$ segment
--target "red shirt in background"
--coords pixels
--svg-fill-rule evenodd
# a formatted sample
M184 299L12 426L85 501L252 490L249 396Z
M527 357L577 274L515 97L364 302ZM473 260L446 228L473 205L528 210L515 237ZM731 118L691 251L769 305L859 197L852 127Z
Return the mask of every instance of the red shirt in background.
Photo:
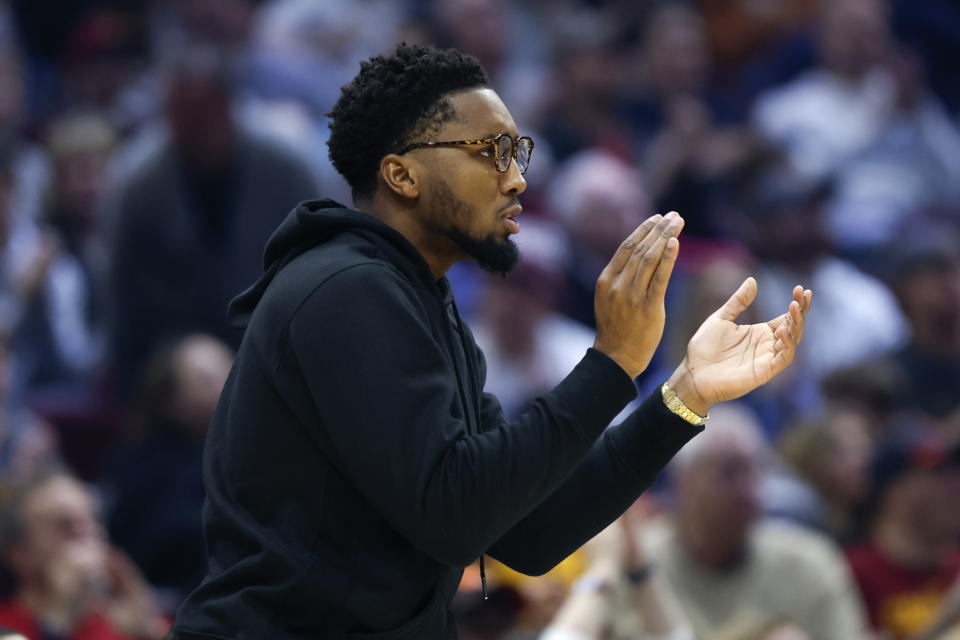
M901 640L921 630L932 621L945 594L960 573L960 550L954 552L940 568L935 570L913 570L897 566L880 553L876 547L870 544L848 550L847 557L854 576L859 586L873 629L890 632L896 639Z
M44 638L37 620L33 614L15 599L11 599L0 602L0 626L8 627L17 631L31 640L38 640ZM130 640L127 636L120 634L100 615L92 613L84 618L79 626L68 636L68 640Z

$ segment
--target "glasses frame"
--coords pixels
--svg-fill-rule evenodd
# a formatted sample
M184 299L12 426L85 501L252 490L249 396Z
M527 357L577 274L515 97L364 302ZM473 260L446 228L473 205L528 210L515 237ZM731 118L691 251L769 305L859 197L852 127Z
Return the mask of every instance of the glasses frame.
M399 152L398 155L403 155L415 149L422 148L449 146L494 145L496 154L492 157L495 169L502 174L509 170L510 162L503 170L499 168L499 154L500 141L504 138L510 139L512 146L511 162L516 164L521 175L526 174L535 144L532 138L528 136L521 136L514 138L505 132L493 138L455 141L438 141L414 143L409 145ZM521 170L517 158L520 140L526 140L529 144L527 166Z

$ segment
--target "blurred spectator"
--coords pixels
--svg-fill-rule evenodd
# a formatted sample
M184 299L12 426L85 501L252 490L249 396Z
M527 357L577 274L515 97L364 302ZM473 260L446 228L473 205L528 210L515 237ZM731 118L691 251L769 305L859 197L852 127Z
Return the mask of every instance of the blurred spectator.
M438 46L456 48L477 58L487 71L493 84L497 87L505 67L515 61L511 58L518 53L510 50L519 44L512 37L515 25L511 24L512 8L505 0L432 0L429 14L436 22L433 40L438 41ZM535 86L532 93L538 93Z
M353 77L358 61L387 48L400 12L396 4L377 0L354 2L346 0L330 0L321 3L310 0L276 0L262 5L252 26L253 51L251 87L265 100L294 100L304 105L314 117L321 117L333 107L341 87Z
M808 424L798 424L784 431L777 445L779 453L810 489L810 500L806 509L780 502L775 505L777 513L818 529L842 546L858 540L863 533L860 526L862 511L870 486L870 463L873 447L865 416L851 409L830 408L817 420Z
M244 121L259 131L279 138L303 155L317 171L324 196L342 202L351 202L350 188L327 158L328 122L326 115L333 107L341 87L353 77L358 61L379 53L395 40L402 11L399 4L382 0L367 0L360 2L349 0L279 0L263 3L254 16L248 64L245 80L248 92L243 107Z
M14 207L15 180L11 168L11 157L0 148L0 328L6 337L24 344L15 350L21 355L35 348L31 341L36 310L45 304L49 276L60 251L60 241L52 231L38 227L35 220L17 216ZM30 377L28 370L25 376L18 375L14 383L21 401L25 379ZM22 330L25 334L21 340L19 335Z
M871 271L882 269L890 243L895 241L897 231L915 211L937 207L960 207L960 131L929 91L922 63L918 55L901 46L887 57L886 68L894 83L895 93L884 122L872 140L839 169L835 197L827 210L827 228L836 247Z
M591 148L603 149L624 158L632 158L636 155L631 126L627 117L625 100L622 94L626 71L622 53L609 46L614 27L595 11L580 11L576 23L567 23L564 30L555 38L551 64L552 73L550 96L540 130L558 162L562 162L579 152Z
M47 169L42 153L22 137L23 101L23 72L18 52L5 42L0 48L0 328L3 332L4 350L9 348L8 340L24 323L24 317L32 303L41 294L46 276L57 251L56 239L50 234L40 231L36 225L40 201L40 193L46 183ZM16 394L22 402L22 394L9 392L11 387L22 388L22 379L7 382L7 397Z
M810 64L813 53L806 30L819 5L805 0L774 0L761 4L746 0L694 0L704 18L708 42L715 69L713 84L723 92L728 103L725 108L745 117L745 110L756 96L756 91L765 84L774 84L784 81L793 73Z
M432 41L442 47L453 47L477 57L486 70L493 86L506 104L510 105L511 113L521 129L538 127L542 119L548 90L548 73L540 59L543 52L538 50L538 41L542 36L530 22L531 16L524 11L522 5L501 0L432 0L433 33Z
M582 152L571 158L559 168L551 183L549 208L552 214L564 227L570 240L571 254L568 261L567 296L564 307L568 315L586 326L594 327L594 291L596 281L605 265L624 239L652 212L641 174L629 165L609 153L596 149Z
M792 162L806 175L820 178L834 171L875 138L895 94L892 78L879 67L889 46L888 7L885 0L835 0L822 3L818 23L820 66L787 85L760 96L755 106L754 119L759 131L774 142L785 146Z
M563 605L542 635L540 640L599 640L603 638L618 639L692 640L693 636L669 586L658 572L653 560L646 556L638 538L646 512L652 512L644 499L629 508L617 521L585 545L591 561L588 569L573 586ZM643 631L639 636L634 631L638 628Z
M202 449L208 427L233 360L233 354L223 343L209 336L192 334L155 353L148 363L139 396L134 407L130 441L118 451L104 483L109 500L108 523L112 539L135 561L158 592L164 610L172 615L184 597L199 584L206 572L201 515L204 496L202 477Z
M756 97L771 88L785 84L814 65L815 47L811 30L812 17L816 16L820 3L807 0L769 0L763 3L745 0L693 0L703 17L711 63L709 94L712 111L720 122L744 123L749 121Z
M58 386L81 390L89 385L95 369L102 363L105 345L105 308L106 246L100 212L104 193L106 161L115 139L114 131L104 119L94 114L77 114L62 117L52 122L48 134L48 147L53 169L53 180L44 213L45 230L54 238L52 256L35 294L29 300L18 329L17 351L25 384L32 390Z
M130 561L110 546L96 512L93 497L85 487L65 472L53 470L39 475L24 484L13 497L4 512L2 551L18 582L14 597L0 603L0 624L15 629L29 638L66 638L70 640L134 640L159 639L169 627L169 623L158 615L148 586Z
M705 40L704 23L696 9L685 3L661 3L648 18L637 55L639 78L630 87L639 102L633 106L636 111L634 115L640 128L641 140L646 144L668 121L671 101L685 97L697 99L702 97L706 89L710 68L710 59Z
M863 614L857 591L838 550L826 537L784 522L758 520L760 513L759 493L762 465L766 451L761 433L730 404L713 407L708 429L682 449L671 464L676 486L676 503L671 520L650 523L646 531L647 555L657 559L657 568L665 574L698 638L706 640L738 624L743 615L788 620L816 640L854 640L865 637Z
M875 513L868 542L847 552L849 562L864 598L873 628L899 640L920 631L933 620L942 599L960 572L960 512L955 505L955 498L960 492L960 452L939 437L914 428L890 440L879 450L874 462Z
M867 360L839 369L825 377L820 384L825 406L823 412L851 412L862 416L867 427L870 440L878 443L885 439L896 419L898 389L900 384L898 373L892 364L885 361Z
M760 286L755 304L760 315L774 315L782 306L782 300L772 296L799 282L815 291L819 302L818 313L810 318L805 327L803 344L798 350L797 363L817 379L838 368L894 348L906 341L907 325L891 292L878 280L862 272L853 265L831 254L829 242L824 233L823 206L830 189L826 183L809 179L789 166L775 163L762 164L745 185L740 203L747 218L742 235L760 262L757 278Z
M639 52L637 67L641 81L630 83L631 119L638 131L638 143L651 194L658 210L677 210L685 217L685 236L715 237L725 231L724 221L715 214L723 185L732 175L732 171L748 158L754 145L753 136L745 128L721 121L707 94L710 65L703 20L693 8L683 3L663 3L649 18Z
M838 248L862 259L868 267L876 264L906 213L933 203L956 202L960 193L956 185L960 172L960 133L928 89L921 61L915 54L891 44L889 6L885 0L841 0L823 3L819 26L821 67L757 100L755 122L763 136L785 147L793 164L806 175L819 179L832 173L836 178L836 192L828 213L826 230Z
M912 329L910 343L887 359L898 376L896 401L900 408L919 410L937 419L944 419L960 407L960 243L955 225L944 227L917 220L901 233L888 261L893 288Z
M231 116L231 79L226 60L211 49L189 49L171 70L165 103L171 138L126 184L118 196L111 274L114 307L112 346L122 390L128 393L147 354L159 343L175 335L193 331L205 331L236 347L241 335L226 324L225 311L228 301L258 276L265 242L284 216L299 201L318 196L309 168L288 152L243 130Z

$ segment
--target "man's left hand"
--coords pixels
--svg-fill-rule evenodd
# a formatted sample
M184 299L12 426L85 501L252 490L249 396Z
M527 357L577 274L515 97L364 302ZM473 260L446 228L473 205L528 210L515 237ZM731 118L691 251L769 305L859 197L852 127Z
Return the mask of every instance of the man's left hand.
M797 285L786 313L767 322L749 325L737 325L734 320L756 299L757 282L749 276L734 294L700 326L688 344L686 356L667 382L687 408L704 417L712 405L739 397L768 382L792 362L801 339L806 315L810 308L812 292Z

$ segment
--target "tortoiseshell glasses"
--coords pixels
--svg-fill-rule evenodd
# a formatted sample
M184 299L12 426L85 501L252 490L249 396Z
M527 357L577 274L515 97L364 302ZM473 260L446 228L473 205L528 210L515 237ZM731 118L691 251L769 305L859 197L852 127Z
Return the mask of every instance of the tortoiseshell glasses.
M523 175L527 170L534 145L533 140L527 136L522 136L514 139L508 134L504 133L494 138L471 140L422 142L409 145L398 153L401 155L418 148L443 146L490 145L494 152L492 156L496 170L500 172L506 172L510 165L511 160L516 161L519 172Z

